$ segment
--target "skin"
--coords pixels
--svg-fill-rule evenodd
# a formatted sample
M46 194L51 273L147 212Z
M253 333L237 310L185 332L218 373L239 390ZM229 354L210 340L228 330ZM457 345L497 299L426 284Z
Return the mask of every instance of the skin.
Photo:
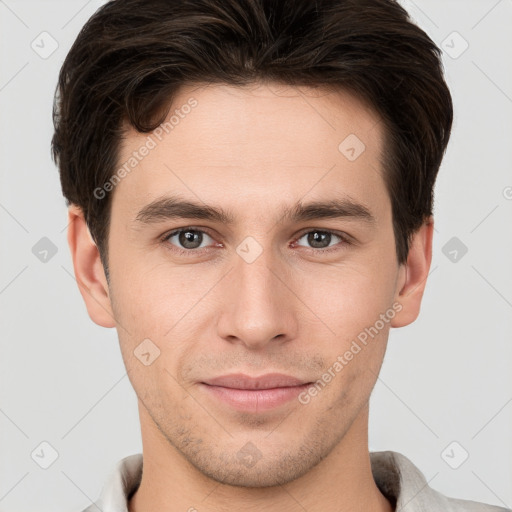
M243 510L333 512L362 510L393 511L373 480L368 449L368 402L384 358L390 328L408 325L417 317L431 261L433 221L430 217L413 237L406 265L397 264L390 199L385 188L381 163L384 127L376 113L347 92L262 84L242 88L216 84L183 87L174 99L173 110L192 97L199 102L114 189L109 244L110 284L106 280L97 249L91 238L79 207L70 206L68 238L77 280L91 319L103 327L116 327L127 372L138 397L145 467L140 487L130 501L129 511ZM295 399L272 410L257 413L237 411L206 394L199 383L206 378L240 372L255 376L277 371L314 383L348 350L357 336L394 305L402 308L305 406ZM232 225L202 219L174 218L147 225L134 220L145 205L168 194L228 210L235 217ZM372 224L358 218L316 219L298 222L284 220L283 209L296 203L327 200L345 195L368 208L376 220ZM160 238L176 229L189 227L204 230L200 249L186 249L176 236L164 242ZM349 161L337 148L349 134L356 134L367 148L355 161ZM148 136L127 128L120 156L120 164L145 143ZM152 363L144 366L133 352L148 337L161 351ZM249 235L260 244L261 255L249 264L235 249ZM251 468L241 463L236 454L250 441L261 457ZM316 230L334 233L315 253L307 234ZM335 233L349 235L352 243L344 243Z

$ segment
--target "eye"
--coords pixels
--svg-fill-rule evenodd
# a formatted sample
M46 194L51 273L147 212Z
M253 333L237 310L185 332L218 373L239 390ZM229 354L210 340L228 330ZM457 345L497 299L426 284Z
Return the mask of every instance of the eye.
M304 245L299 243L300 240L305 238L311 249L325 252L338 249L337 245L342 241L342 246L350 244L348 237L346 237L327 230L320 230L312 230L303 234L293 245ZM331 245L332 241L335 244Z
M215 241L204 231L192 228L184 228L171 232L161 240L177 247L177 249L185 252L203 248ZM207 242L207 245L203 245L203 242ZM211 241L208 243L208 239Z
M161 242L165 244L167 248L183 255L197 255L212 246L223 247L223 244L218 243L207 233L203 230L192 227L185 227L173 231L165 235L161 238ZM314 252L316 251L323 253L340 250L346 246L351 244L349 237L342 234L326 230L315 229L304 233L292 243L292 246L304 246ZM307 246L299 242L303 239L305 239Z

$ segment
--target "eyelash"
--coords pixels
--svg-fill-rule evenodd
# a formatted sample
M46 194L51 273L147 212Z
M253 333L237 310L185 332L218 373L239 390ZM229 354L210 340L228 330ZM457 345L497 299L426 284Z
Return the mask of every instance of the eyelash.
M169 239L178 234L189 231L198 232L205 234L213 239L214 237L206 231L193 226L177 229L160 237L160 242L164 244L167 249L179 254L179 255L192 256L203 253L205 251L211 249L211 247L205 247L197 249L183 249L169 243ZM332 247L325 248L323 249L303 247L314 254L324 254L342 250L345 246L353 244L349 239L348 235L326 229L318 229L309 229L300 233L295 240L294 243L299 240L305 235L316 232L329 234L339 238L341 241L341 248L338 243Z

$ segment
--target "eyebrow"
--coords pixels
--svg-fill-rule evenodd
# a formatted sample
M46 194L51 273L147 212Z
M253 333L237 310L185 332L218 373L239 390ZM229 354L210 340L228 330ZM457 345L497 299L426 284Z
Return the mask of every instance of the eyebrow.
M157 199L142 208L138 213L135 219L136 223L147 225L158 223L170 219L199 219L231 225L235 223L235 215L221 207L215 207L172 196ZM375 217L367 207L347 197L307 203L298 202L292 207L285 208L281 214L282 220L296 222L320 219L326 219L347 218L362 221L373 226L376 222Z

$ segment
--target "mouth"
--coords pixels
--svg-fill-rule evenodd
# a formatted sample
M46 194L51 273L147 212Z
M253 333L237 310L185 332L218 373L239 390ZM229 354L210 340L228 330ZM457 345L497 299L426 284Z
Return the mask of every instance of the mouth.
M291 401L308 388L313 383L295 377L282 374L273 373L255 377L239 374L226 375L206 380L200 383L203 390L211 397L237 410L256 413L271 410Z
M218 386L226 388L250 390L261 390L277 388L294 387L309 384L310 382L291 376L279 373L270 373L260 376L250 376L240 373L221 376L202 381L205 385Z

